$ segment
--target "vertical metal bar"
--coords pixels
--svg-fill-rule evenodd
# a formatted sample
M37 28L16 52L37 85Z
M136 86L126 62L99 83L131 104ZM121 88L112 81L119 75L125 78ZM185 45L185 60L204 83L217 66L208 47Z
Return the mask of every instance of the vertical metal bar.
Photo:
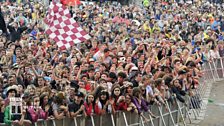
M178 108L179 111L182 119L183 121L184 126L187 126L185 120L183 116L183 114L180 107L179 103L176 97L175 98Z
M213 75L214 77L213 72L209 61L208 64L208 68L207 68L209 72L210 70L210 74L208 74L211 79L211 80L209 81L214 82L214 78Z
M152 126L155 126L152 118L150 114L149 115L150 121Z
M142 126L146 126L144 124L144 121L140 115L140 121L141 119Z
M78 126L77 123L76 117L74 117L74 122L75 126Z
M199 111L201 111L201 107L203 104L202 99L201 92L197 90L195 90L195 91L198 96L199 102L197 104L197 102L195 103L199 106L198 110L199 108Z
M53 118L52 123L53 121L53 126L56 126L55 120Z
M93 116L91 116L92 126L95 126L94 120Z
M215 76L214 78L213 70L209 61L209 65L213 79L214 82L215 80Z
M176 125L174 119L173 120L173 115L172 114L168 103L166 99L165 102L165 103L168 109L171 119L172 122L174 126Z
M99 125L102 126L102 116L101 114L100 119Z
M222 78L224 78L224 71L223 66L223 62L222 58L220 58L221 66L222 74Z
M196 107L195 110L197 114L197 116L199 116L199 112L200 113L198 109L199 106L196 100L198 100L198 94L194 93L196 94L193 98L192 96L193 101L192 99L192 104Z
M197 108L198 107L196 103L195 102L195 97L191 97L192 101L191 99L192 106L193 104L192 108L193 106L196 107L195 109L194 107L193 110L195 110L197 118L199 115L199 111L198 113Z
M212 62L214 67L215 75L219 81L219 78L217 70L217 66L213 58ZM217 61L217 60L216 59L216 61Z
M112 114L109 115L111 115L112 125L115 126L114 118Z
M164 121L162 110L161 108L163 107L159 106L158 105L159 112L164 126L166 126L165 119Z
M65 126L65 118L63 118L62 122L63 120L63 126Z
M122 113L124 118L125 124L127 126L128 126L128 124L125 113L123 111Z
M191 101L191 97L189 96L187 96L189 101L190 105L191 108L190 108L192 111L194 115L196 120L197 120L197 116L194 109L193 110L193 105Z
M190 125L192 123L189 113L190 108L189 110L188 107L187 105L188 105L189 105L189 101L188 100L187 104L186 106L185 104L185 110L188 118L190 122Z
M85 118L81 118L81 126L85 126Z

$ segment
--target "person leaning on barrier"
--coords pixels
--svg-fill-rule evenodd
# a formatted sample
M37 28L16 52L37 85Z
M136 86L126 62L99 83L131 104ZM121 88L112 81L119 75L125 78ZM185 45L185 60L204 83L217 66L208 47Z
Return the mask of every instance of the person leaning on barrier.
M94 97L94 95L92 94L88 94L86 99L84 103L85 108L85 112L86 116L93 116L91 115L95 114L99 115L100 114L100 110L98 106L99 99L95 100Z
M180 81L179 79L174 79L172 84L171 87L172 93L174 93L176 97L179 101L184 103L185 101L183 97L186 93L184 89L183 91L184 88L181 86Z
M72 104L71 102L68 107L69 112L69 116L72 118L76 117L78 115L85 115L85 111L84 100L84 94L81 92L77 92L79 93L76 93L75 99Z
M155 80L155 83L154 94L155 92L154 96L160 103L164 105L165 103L165 102L164 99L165 101L164 95L165 97L165 93L166 91L164 86L163 79L161 78L159 78Z
M125 101L126 111L131 112L138 113L137 107L135 105L132 101L133 97L131 96L133 95L127 94L125 96Z
M10 111L10 105L6 106L4 113L4 123L8 125L18 125L22 126L24 124L31 124L31 120L30 122L31 119L28 112L27 112L26 108L22 108L22 115L12 115ZM7 96L8 94L10 98L15 97L17 93L17 91L13 86L9 88L7 92Z
M39 105L47 115L48 119L49 118L53 115L52 107L51 104L50 106L51 102L49 98L49 95L46 93L42 93L44 94L40 95L40 101Z
M32 118L32 122L37 122L38 119L42 119L46 120L48 117L48 109L50 108L45 108L46 111L43 110L40 105L40 97L37 95L36 95L32 97L32 102L31 100L32 104L33 105L28 108L28 112L29 112Z
M68 110L68 108L65 102L64 103L65 99L65 95L64 92L58 92L54 99L53 103L52 104L53 113L55 118L58 119L63 119L64 117L69 115Z
M126 110L124 103L125 105L125 98L122 94L120 86L118 84L114 86L113 87L111 91L110 102L112 104L112 108L113 112L120 110Z
M143 115L142 111L143 113L143 111L148 112L149 112L149 116L150 116L155 118L156 116L149 110L147 102L143 99L140 88L139 87L135 87L133 90L133 102L137 108L138 112L138 115L139 113L142 117Z
M100 109L100 114L103 114L101 115L108 113L112 113L113 112L112 107L113 103L112 99L110 102L110 99L109 92L105 90L102 90L100 93L99 97L98 98L99 100L98 105Z

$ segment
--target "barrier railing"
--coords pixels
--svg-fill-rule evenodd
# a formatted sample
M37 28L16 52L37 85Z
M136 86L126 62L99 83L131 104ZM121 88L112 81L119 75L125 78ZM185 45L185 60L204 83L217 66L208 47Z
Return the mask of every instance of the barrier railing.
M62 120L54 120L56 119L48 120L39 120L35 124L35 126L175 126L181 124L187 126L187 121L191 124L193 120L197 120L201 117L200 113L205 109L205 104L202 100L206 100L208 93L213 82L221 80L224 76L223 60L222 58L216 59L204 63L201 67L201 71L203 72L203 76L199 79L199 83L194 90L193 88L185 97L186 103L180 103L174 95L175 102L172 104L166 100L164 105L161 106L155 105L150 106L150 111L158 117L153 118L146 112L143 114L150 120L144 120L140 115L129 112L118 112L114 114L109 113L104 115L98 116L94 115L89 117L78 116L72 119L70 118L66 118ZM0 124L0 126L7 126L4 124Z

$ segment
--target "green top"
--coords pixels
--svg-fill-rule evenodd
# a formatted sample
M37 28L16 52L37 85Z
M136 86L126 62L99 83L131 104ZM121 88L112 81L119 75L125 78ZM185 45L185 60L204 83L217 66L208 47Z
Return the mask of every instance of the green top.
M10 115L10 106L8 106L5 108L4 115L4 123L8 125L11 125L12 121L11 118L12 120L12 115Z

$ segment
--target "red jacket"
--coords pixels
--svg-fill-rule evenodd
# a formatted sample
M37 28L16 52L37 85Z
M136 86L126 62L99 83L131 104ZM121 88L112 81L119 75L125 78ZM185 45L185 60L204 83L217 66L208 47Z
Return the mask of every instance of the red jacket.
M100 110L98 106L98 105L95 104L94 107L92 103L90 104L89 105L86 101L84 104L85 108L85 113L86 111L87 116L91 116L93 114L100 114Z
M127 109L127 105L126 105L125 101L120 101L122 102L117 103L118 98L116 98L113 104L114 109L117 111L117 110L121 110L122 111Z

